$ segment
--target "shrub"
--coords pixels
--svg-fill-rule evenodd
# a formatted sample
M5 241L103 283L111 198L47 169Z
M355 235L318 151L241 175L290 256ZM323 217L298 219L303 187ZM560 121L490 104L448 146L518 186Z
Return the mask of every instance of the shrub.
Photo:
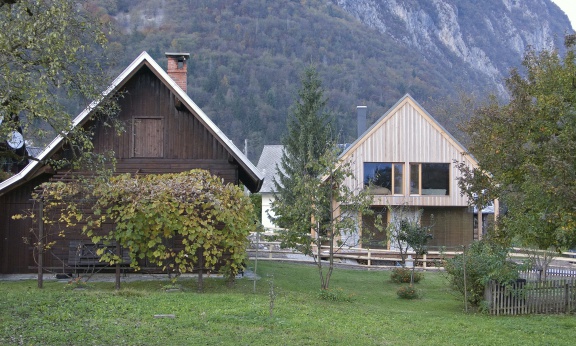
M404 299L415 299L419 298L419 294L417 290L414 286L402 286L398 289L397 294L399 298Z
M346 294L342 289L338 288L337 288L333 290L331 289L323 289L319 291L318 297L322 300L332 301L345 302L352 302L353 300L353 295L351 294Z
M391 275L391 280L396 283L410 283L411 276L412 274L412 270L404 267L393 268ZM419 272L414 272L414 274L413 283L417 283L423 278L423 274Z
M469 248L465 250L463 254L458 255L451 259L446 260L445 267L451 286L460 293L464 295L466 286L467 301L472 305L477 307L481 305L484 295L485 285L492 279L504 284L515 281L519 276L519 266L508 259L508 248L491 242L487 240L481 240L472 243ZM466 282L464 282L464 271L466 274Z

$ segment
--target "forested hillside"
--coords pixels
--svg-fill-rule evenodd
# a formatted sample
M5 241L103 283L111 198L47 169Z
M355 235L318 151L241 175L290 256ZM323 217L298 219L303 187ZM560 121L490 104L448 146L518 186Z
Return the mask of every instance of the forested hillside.
M319 72L331 110L337 119L339 142L352 142L356 137L355 106L368 105L369 125L406 93L410 93L450 129L454 126L441 114L434 114L434 109L460 92L482 95L492 92L502 93L502 76L509 65L518 65L524 48L531 43L527 35L518 38L499 37L499 31L527 33L539 25L543 28L534 43L546 40L560 48L564 33L570 26L567 18L548 0L528 0L548 6L549 11L527 12L513 0L487 0L476 6L467 1L360 0L356 1L326 0L92 0L90 10L115 27L116 31L111 37L111 57L116 59L116 74L145 49L165 68L164 51L190 52L188 94L240 148L248 138L250 160L256 161L263 145L279 143L284 131L286 118L299 86L299 78L305 66L313 64ZM505 25L492 25L496 32L487 36L485 26L496 21L498 12L508 9ZM475 65L493 66L490 74ZM508 42L517 42L513 48Z

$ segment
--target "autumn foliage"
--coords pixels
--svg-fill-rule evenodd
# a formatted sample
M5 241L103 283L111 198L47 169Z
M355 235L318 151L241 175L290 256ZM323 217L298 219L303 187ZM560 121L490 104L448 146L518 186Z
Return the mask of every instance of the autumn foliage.
M227 275L234 275L240 270L245 254L245 244L248 234L255 226L250 217L252 205L241 189L233 184L223 184L221 179L204 170L191 170L183 173L133 176L126 174L98 180L80 179L66 183L46 183L41 187L47 216L57 211L59 224L63 226L62 236L66 236L72 228L79 229L96 243L110 244L117 243L129 252L132 268L139 269L138 261L143 259L177 275L195 270L200 267L209 269L219 266L225 269ZM101 260L113 265L122 259L105 249L100 249Z

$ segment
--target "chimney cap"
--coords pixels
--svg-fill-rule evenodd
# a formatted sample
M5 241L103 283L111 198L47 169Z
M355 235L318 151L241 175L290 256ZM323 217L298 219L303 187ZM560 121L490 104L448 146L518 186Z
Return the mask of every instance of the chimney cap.
M183 58L186 59L190 56L190 53L171 52L166 52L165 55L167 57Z
M357 106L357 108L367 108L367 106Z

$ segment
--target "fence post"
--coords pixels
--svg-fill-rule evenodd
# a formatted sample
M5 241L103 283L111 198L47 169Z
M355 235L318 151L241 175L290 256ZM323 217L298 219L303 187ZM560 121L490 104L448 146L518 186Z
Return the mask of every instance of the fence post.
M569 284L567 280L566 279L564 286L564 313L570 313L569 306Z
M427 256L425 253L423 256L423 268L427 268Z
M371 266L371 251L369 247L368 250L368 266Z
M484 298L487 303L488 303L489 307L489 311L492 315L493 313L493 309L494 305L492 300L493 292L492 281L489 281L486 285L485 287Z

